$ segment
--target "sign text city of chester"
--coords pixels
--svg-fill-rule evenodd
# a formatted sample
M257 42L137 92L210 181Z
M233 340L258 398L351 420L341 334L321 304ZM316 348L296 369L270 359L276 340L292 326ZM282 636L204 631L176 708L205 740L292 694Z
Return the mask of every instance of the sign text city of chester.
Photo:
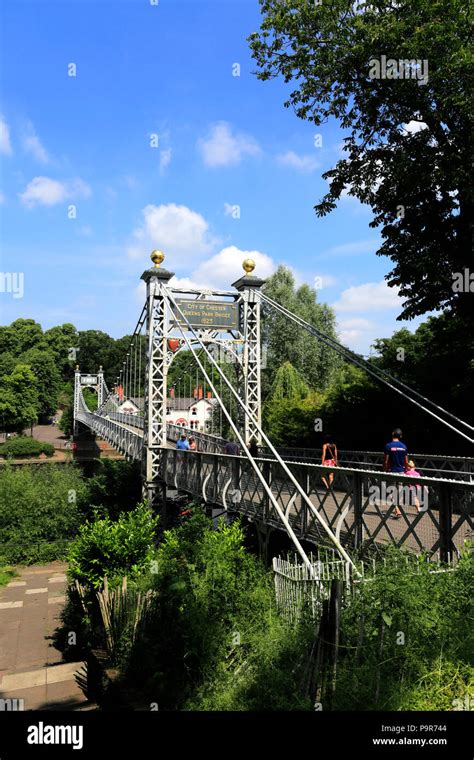
M239 305L223 301L203 301L183 299L177 299L176 302L183 315L194 328L210 328L230 330L238 330L239 323L238 306ZM176 322L186 326L180 313L175 310Z

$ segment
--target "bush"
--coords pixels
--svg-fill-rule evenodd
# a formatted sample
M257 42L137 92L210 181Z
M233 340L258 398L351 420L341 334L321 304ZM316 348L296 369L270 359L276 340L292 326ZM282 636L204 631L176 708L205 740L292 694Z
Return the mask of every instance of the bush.
M78 580L82 584L92 589L98 589L102 586L104 576L107 575L110 588L119 584L125 575L131 580L136 579L150 567L154 551L154 541L158 518L153 516L145 503L141 503L132 511L120 515L118 521L113 521L108 517L87 522L81 526L78 537L71 545L67 557L69 563L68 576L70 581Z
M0 445L0 456L9 458L37 457L43 453L50 458L54 453L54 445L40 441L30 437L16 437Z
M390 547L386 555L386 564L379 563L373 578L360 584L355 594L347 599L342 613L341 656L338 665L337 686L334 705L336 709L367 710L453 710L453 701L466 695L474 682L474 636L472 628L474 588L474 553L464 552L455 571L432 573L429 562L406 558L400 550Z
M300 694L301 663L308 635L301 627L293 631L277 616L272 574L266 571L259 559L247 552L244 546L244 533L239 521L229 525L222 521L216 531L198 506L181 526L166 532L156 555L156 572L142 580L141 587L152 586L157 593L157 608L141 640L124 651L121 670L125 686L139 689L160 704L160 709L225 710L277 709L310 709L309 702Z
M68 544L76 533L83 519L82 512L87 502L87 487L78 469L73 465L62 465L46 464L40 467L32 466L13 467L7 464L0 469L0 563L22 563L45 562L63 557Z
M100 507L101 516L108 516L112 519L118 519L121 512L133 510L142 499L142 485L140 467L140 462L132 461L102 459L97 461L95 474L88 481L90 494L91 516L95 507Z

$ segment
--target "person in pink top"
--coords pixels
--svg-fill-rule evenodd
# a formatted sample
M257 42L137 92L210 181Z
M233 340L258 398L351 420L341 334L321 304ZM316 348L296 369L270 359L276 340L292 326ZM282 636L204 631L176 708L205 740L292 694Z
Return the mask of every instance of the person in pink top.
M421 490L421 486L410 485L409 487L411 492L415 494L413 498L418 513L425 510L422 510L419 497ZM410 477L422 477L421 473L418 472L415 468L415 463L413 459L409 459L407 463L407 467L404 474Z

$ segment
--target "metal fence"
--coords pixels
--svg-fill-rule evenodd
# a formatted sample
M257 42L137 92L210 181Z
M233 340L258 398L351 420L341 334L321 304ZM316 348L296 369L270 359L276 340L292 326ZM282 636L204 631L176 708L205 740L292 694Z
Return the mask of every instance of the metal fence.
M310 499L313 509L308 505L279 464L273 460L259 459L258 466L280 507L285 513L298 537L319 544L327 544L329 539L314 514L316 509L343 544L352 548L364 550L390 544L403 546L416 552L423 552L446 561L461 550L465 541L474 537L474 483L431 478L419 478L341 467L334 469L334 481L328 488L330 468L310 463L291 463L292 473ZM245 458L196 452L163 450L163 476L167 483L209 502L244 514L283 530L279 515L249 462ZM397 508L402 512L398 519L394 519Z

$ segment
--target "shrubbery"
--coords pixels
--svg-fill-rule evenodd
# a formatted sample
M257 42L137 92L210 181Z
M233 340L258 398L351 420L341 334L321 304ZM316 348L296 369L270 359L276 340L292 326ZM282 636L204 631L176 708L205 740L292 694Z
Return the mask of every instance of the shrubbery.
M78 536L70 547L67 558L69 563L68 576L71 581L77 580L82 584L93 589L102 587L104 575L108 577L109 587L121 582L123 575L133 580L149 569L154 550L154 540L158 519L152 515L146 504L141 503L132 511L120 514L115 522L110 517L88 521L80 528Z
M358 585L357 593L347 598L342 614L341 649L334 706L337 710L453 710L453 701L474 690L474 553L466 551L462 556L455 571L433 573L429 562L408 561L400 550L389 547L385 565L379 563L372 579Z
M0 444L0 456L9 458L38 457L41 453L49 457L54 456L54 445L40 441L30 437L16 437L4 443Z
M156 553L154 571L140 582L142 589L151 588L157 593L155 612L148 621L144 638L124 649L120 667L126 688L138 688L144 697L159 704L161 709L221 710L226 709L310 709L310 703L301 690L301 674L306 646L310 644L313 627L304 624L293 630L277 615L272 574L265 569L259 560L245 550L243 529L238 522L228 525L222 522L216 531L198 507L183 525L165 533L163 541Z
M26 465L19 467L12 467L7 464L0 469L0 563L27 563L49 561L63 557L68 544L76 533L83 519L82 511L87 501L88 488L79 470L73 465L58 466L53 464L46 464L40 467Z

